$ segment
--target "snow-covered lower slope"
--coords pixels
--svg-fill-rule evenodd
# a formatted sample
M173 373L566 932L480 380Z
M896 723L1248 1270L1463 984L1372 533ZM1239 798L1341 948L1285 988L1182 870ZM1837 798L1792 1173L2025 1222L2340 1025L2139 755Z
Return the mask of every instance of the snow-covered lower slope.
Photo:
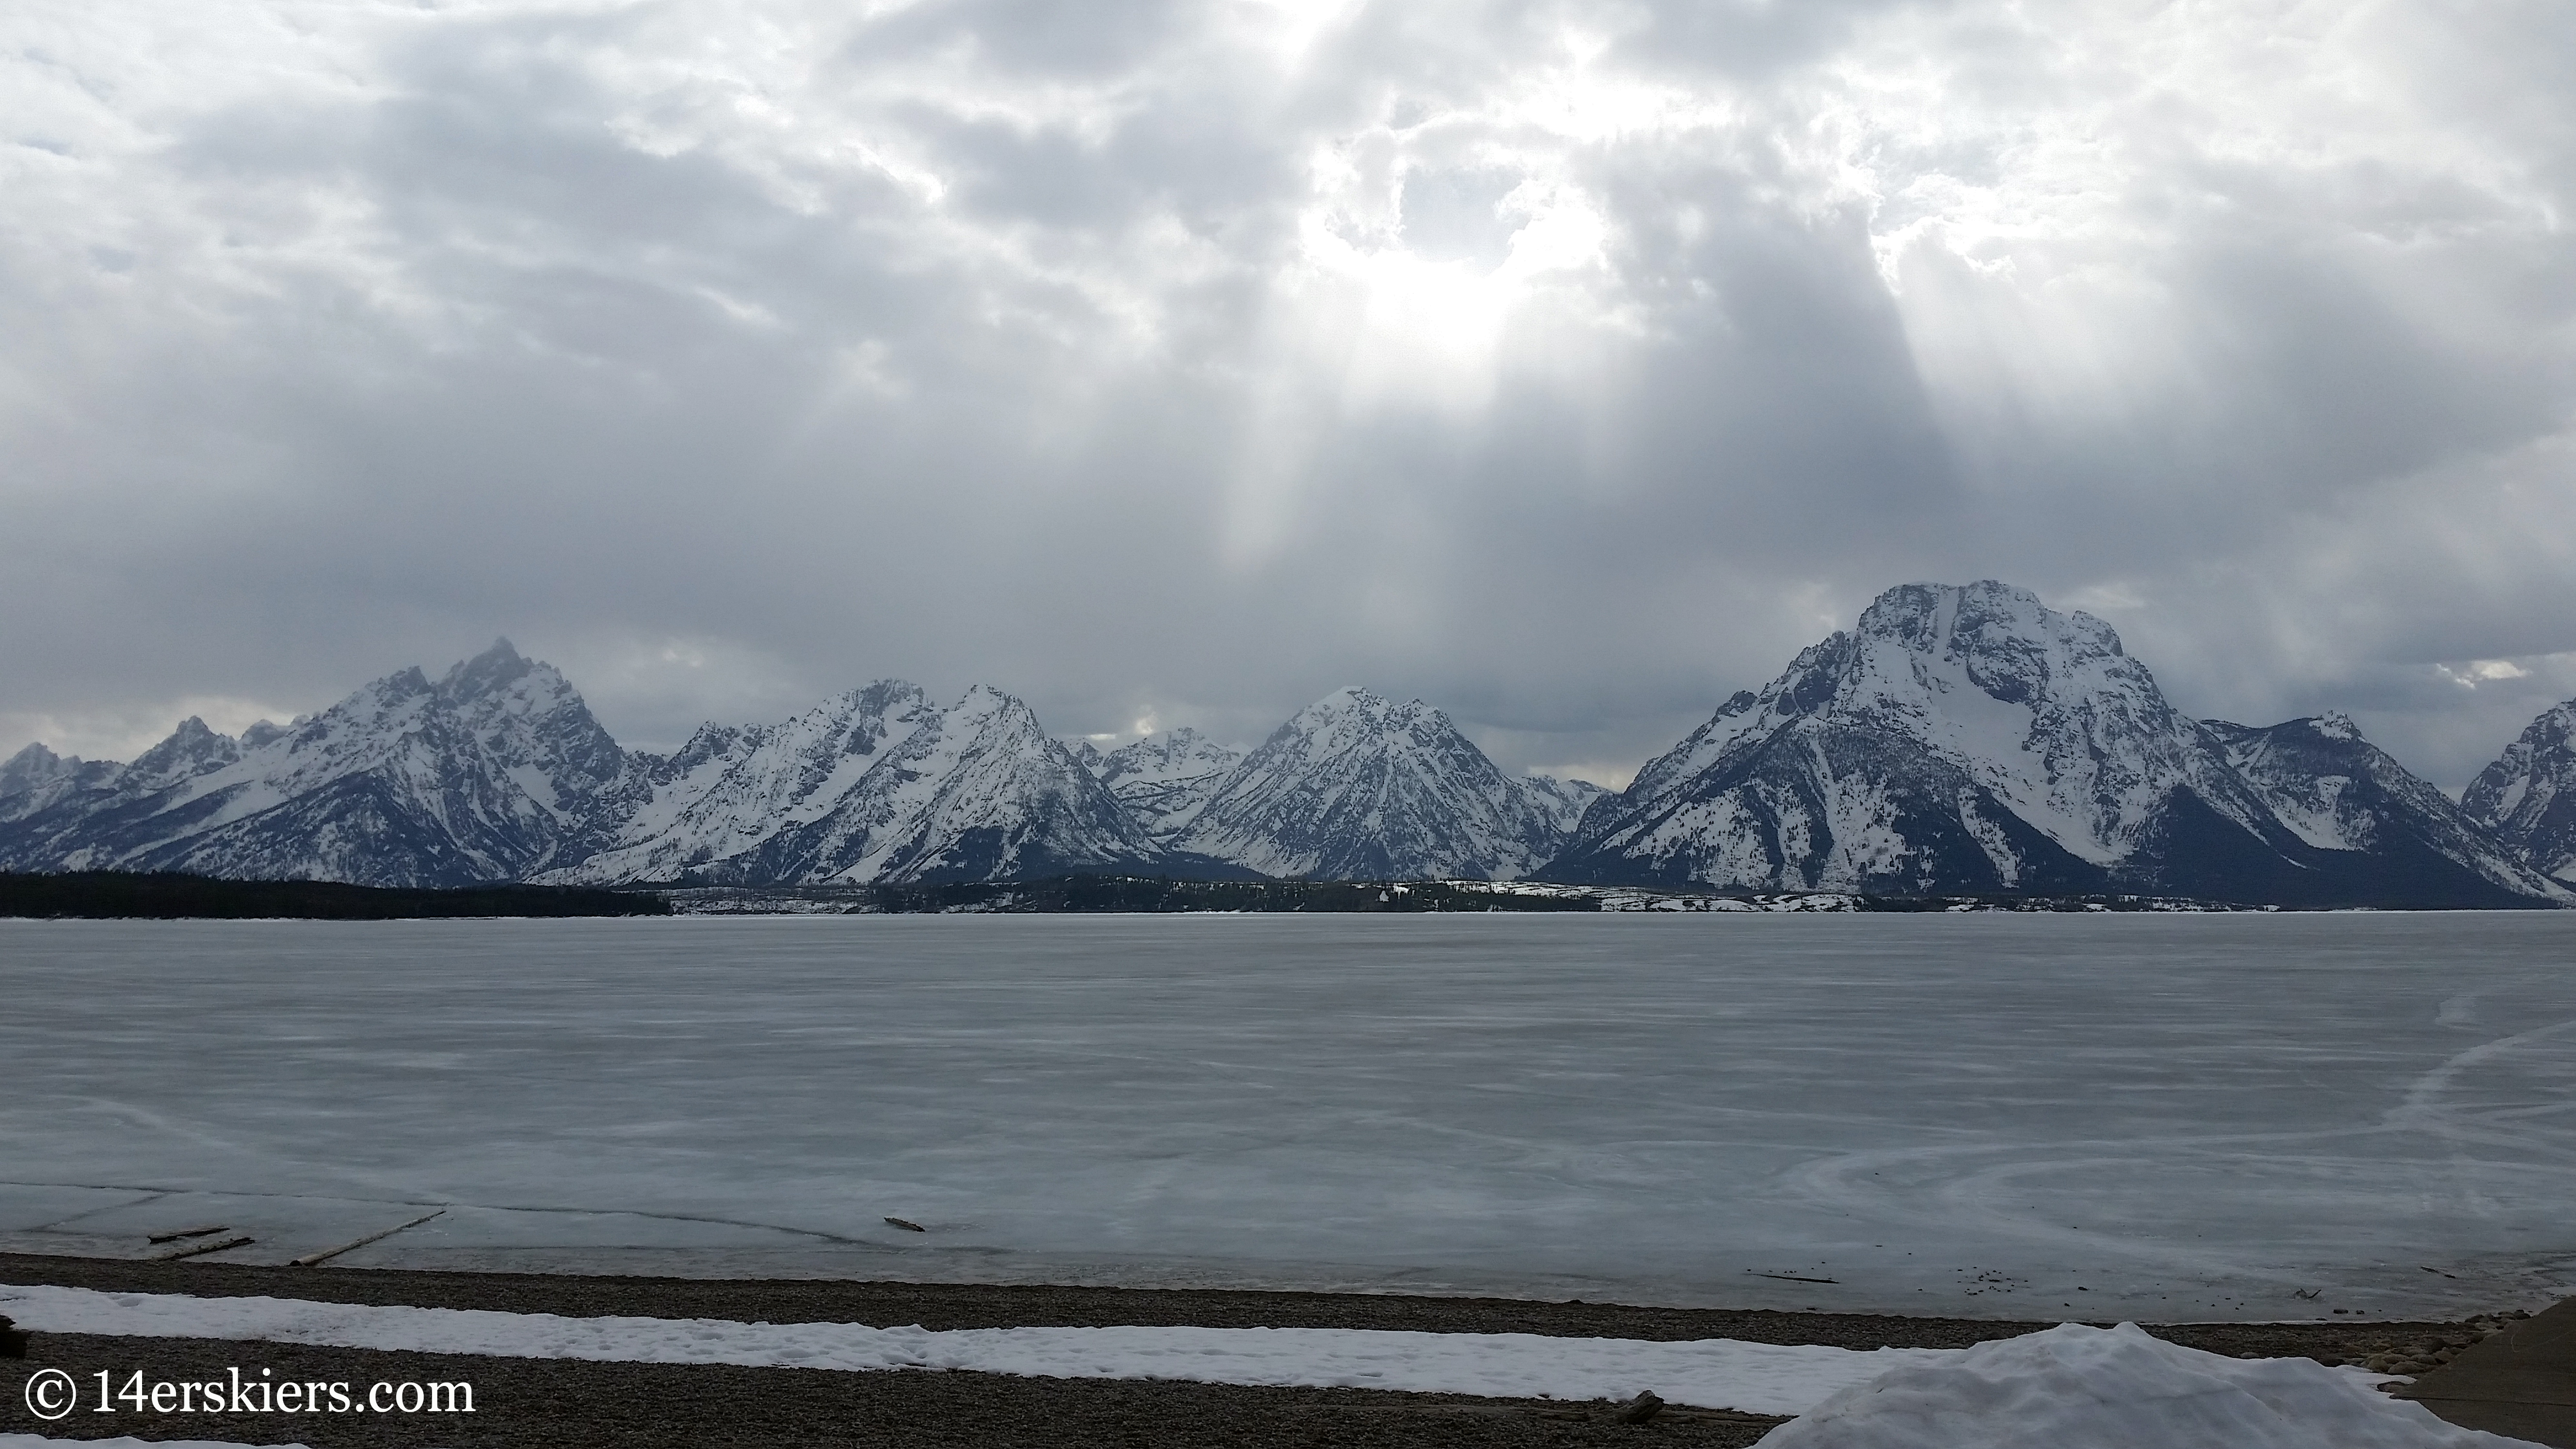
M1185 727L1146 736L1105 754L1095 754L1089 762L1095 774L1150 834L1165 839L1189 825L1217 787L1241 762L1245 754Z
M518 878L593 852L643 795L644 783L560 673L501 642L432 683L417 667L385 677L289 728L256 726L237 741L188 719L166 740L121 769L98 770L66 789L64 770L21 752L24 779L46 774L40 807L12 813L0 827L0 865L16 869L178 870L227 877L342 880L375 885L451 885Z
M1580 790L1505 776L1442 712L1418 701L1397 705L1362 689L1344 688L1298 712L1211 789L1189 824L1171 836L1171 845L1274 876L1327 879L1517 878L1553 855Z
M1988 580L1967 586L1907 585L1883 593L1848 631L1807 649L1763 691L1739 693L1679 746L1646 766L1625 793L1592 806L1571 844L1540 876L1570 883L1855 890L1890 893L2072 893L2130 890L2298 905L2383 903L2400 887L2410 905L2537 904L2553 890L2510 867L2439 794L2354 737L2329 750L2294 750L2286 734L2268 748L2235 726L2205 725L2180 714L2100 619L2050 610L2030 592ZM2333 772L2354 779L2355 814L2330 828Z
M776 727L704 728L678 754L650 766L653 796L627 821L608 850L543 878L567 884L686 879L722 884L917 882L1024 878L1083 871L1154 871L1166 855L1072 751L1046 734L1023 701L981 685L952 706L934 706L916 685L883 680Z
M2576 699L2546 710L2470 784L2462 802L2467 815L2509 845L2526 865L2569 885L2576 885Z

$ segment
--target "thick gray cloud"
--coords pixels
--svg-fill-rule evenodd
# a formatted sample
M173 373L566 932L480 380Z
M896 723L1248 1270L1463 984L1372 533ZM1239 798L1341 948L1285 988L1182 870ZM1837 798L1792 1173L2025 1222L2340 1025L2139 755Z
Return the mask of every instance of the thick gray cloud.
M2454 789L2544 704L2576 693L2576 111L2563 94L2576 17L2565 5L1653 4L453 3L215 0L189 6L37 2L0 24L0 738L115 754L193 711L224 727L310 708L403 663L442 664L502 633L567 669L622 739L668 745L700 718L771 718L876 675L1013 689L1065 734L1188 722L1244 739L1345 681L1444 704L1508 762L1616 778L1895 582L2001 576L2110 619L2187 710L2257 722L2341 706L2412 765Z

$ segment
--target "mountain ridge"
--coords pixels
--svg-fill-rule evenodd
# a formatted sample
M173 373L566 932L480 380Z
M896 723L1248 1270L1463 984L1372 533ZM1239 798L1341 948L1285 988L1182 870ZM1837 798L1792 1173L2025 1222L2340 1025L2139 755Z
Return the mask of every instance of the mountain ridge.
M0 870L154 870L411 887L505 882L934 885L1089 874L1205 879L1527 880L1665 889L1935 896L2145 894L2286 905L2496 906L2576 903L2576 833L2576 700L2541 715L2456 805L2333 714L2259 727L2184 716L2101 619L2050 609L2029 591L1987 581L1892 587L1759 690L1739 691L1620 790L1501 771L1440 709L1345 686L1306 706L1248 751L1180 727L1101 749L1048 736L1027 703L985 684L944 705L904 680L877 680L776 724L706 724L669 755L622 749L560 672L501 641L432 679L416 666L383 676L316 714L226 737L192 717L129 763L85 761L32 744L0 764Z

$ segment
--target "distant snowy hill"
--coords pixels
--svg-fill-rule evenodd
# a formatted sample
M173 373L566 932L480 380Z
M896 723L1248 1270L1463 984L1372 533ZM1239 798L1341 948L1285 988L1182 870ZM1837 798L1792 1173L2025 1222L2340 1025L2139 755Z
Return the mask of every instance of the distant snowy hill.
M1169 838L1173 847L1241 865L1264 875L1329 879L1517 878L1552 856L1592 787L1523 780L1504 775L1442 712L1418 701L1397 705L1362 689L1344 688L1301 710L1211 788L1186 825Z
M625 755L557 670L523 658L505 640L432 683L417 667L381 679L294 727L256 726L237 742L190 718L162 743L122 768L80 765L31 747L0 768L0 868L173 870L241 878L327 879L388 886L437 886L517 879L593 853L644 792Z
M979 685L953 706L935 706L916 685L883 680L776 727L705 727L675 756L648 763L652 797L626 821L606 851L540 878L553 883L601 883L688 878L721 884L965 881L1037 877L1085 871L1154 872L1168 855L1068 747L1046 735L1028 706L1010 695Z
M1707 724L1640 772L1628 790L1589 809L1573 842L1539 876L1571 883L1859 890L1886 893L2072 893L2132 891L2285 904L2507 905L2571 898L2514 861L2450 802L2367 743L2339 716L2257 730L2184 718L2101 620L2049 610L2029 592L1990 581L1961 587L1909 584L1879 596L1853 629L1807 649L1765 690L1730 698Z
M2544 711L2467 789L2462 804L2467 816L2495 833L2529 867L2576 886L2576 699Z
M1217 743L1186 727L1146 736L1110 752L1092 756L1092 771L1151 835L1165 839L1187 826L1206 803L1215 789L1243 760L1243 752Z

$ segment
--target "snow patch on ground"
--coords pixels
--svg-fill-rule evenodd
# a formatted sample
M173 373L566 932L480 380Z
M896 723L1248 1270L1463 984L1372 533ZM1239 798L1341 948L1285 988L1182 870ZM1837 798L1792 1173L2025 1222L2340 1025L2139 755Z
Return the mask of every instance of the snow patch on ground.
M2530 1449L2521 1441L2452 1426L2419 1404L2385 1397L2363 1375L2298 1358L2242 1361L2162 1342L2130 1323L2103 1330L2072 1324L1902 1367L1842 1392L1764 1438L1763 1449L2177 1449L2177 1445L2233 1449Z

